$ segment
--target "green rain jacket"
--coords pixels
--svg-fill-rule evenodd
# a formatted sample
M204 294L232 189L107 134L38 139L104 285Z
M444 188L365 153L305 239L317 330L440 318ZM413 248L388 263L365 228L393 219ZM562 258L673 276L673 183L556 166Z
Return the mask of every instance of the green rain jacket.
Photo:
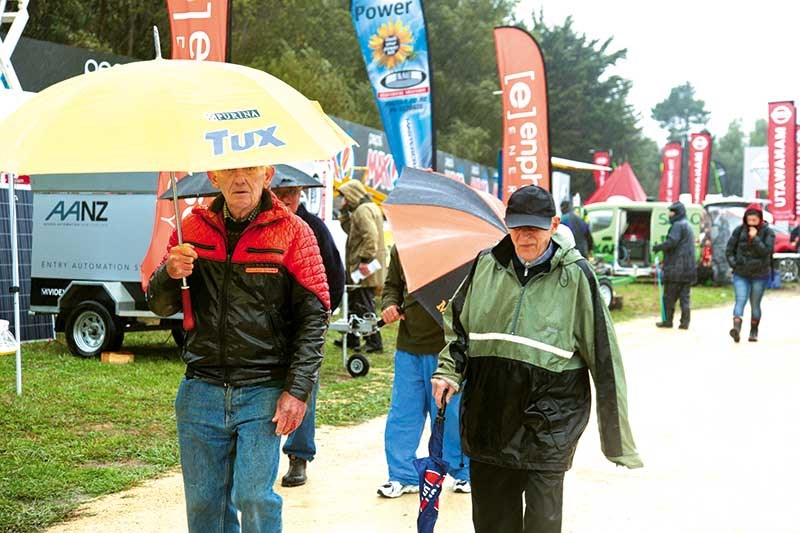
M461 404L462 449L471 459L510 468L533 470L565 471L570 468L578 440L589 421L591 402L589 372L596 387L598 421L603 452L610 461L631 468L642 467L628 423L624 369L613 325L597 291L597 281L593 271L577 250L571 237L556 233L553 237L555 248L549 271L536 275L523 286L515 273L512 258L515 251L509 236L477 257L470 273L452 299L445 314L447 346L441 351L436 376L464 386Z

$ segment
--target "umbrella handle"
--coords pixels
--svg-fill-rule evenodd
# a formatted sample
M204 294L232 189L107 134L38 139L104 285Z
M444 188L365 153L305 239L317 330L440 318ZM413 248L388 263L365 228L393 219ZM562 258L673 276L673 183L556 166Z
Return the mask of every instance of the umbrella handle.
M444 421L445 417L445 413L447 404L443 403L442 406L438 410L436 421Z
M184 278L184 282L181 288L181 295L183 314L183 329L187 331L194 329L195 323L192 309L190 289Z

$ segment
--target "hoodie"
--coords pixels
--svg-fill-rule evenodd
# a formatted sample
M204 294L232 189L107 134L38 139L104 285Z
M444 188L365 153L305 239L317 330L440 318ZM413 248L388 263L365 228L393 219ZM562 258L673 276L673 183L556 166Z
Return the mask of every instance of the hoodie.
M762 279L767 278L771 275L772 265L772 256L774 248L775 236L769 225L763 218L763 207L758 203L753 203L748 206L743 217L743 223L733 231L726 248L726 257L735 275L751 279ZM760 218L759 223L755 226L756 232L754 236L750 236L750 228L747 223L747 217L751 214L757 214Z

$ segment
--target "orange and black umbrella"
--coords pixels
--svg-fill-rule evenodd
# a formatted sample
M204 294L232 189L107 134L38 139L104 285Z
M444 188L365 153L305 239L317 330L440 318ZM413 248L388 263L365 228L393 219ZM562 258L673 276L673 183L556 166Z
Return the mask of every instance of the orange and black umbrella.
M445 175L405 166L394 190L381 205L390 223L409 291L437 321L441 322L445 306L469 271L470 265L480 251L493 245L505 236L507 230L503 220L505 208L499 199L470 187Z

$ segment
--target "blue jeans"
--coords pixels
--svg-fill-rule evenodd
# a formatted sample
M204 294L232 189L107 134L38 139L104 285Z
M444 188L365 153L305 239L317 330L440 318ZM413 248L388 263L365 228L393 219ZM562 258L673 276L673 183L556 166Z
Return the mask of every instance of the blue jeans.
M744 308L749 297L751 309L751 318L754 320L760 320L761 316L761 300L768 284L769 278L753 279L744 277L734 274L733 279L733 283L735 294L735 299L734 316L742 318L744 312Z
M283 447L283 453L289 455L293 455L298 458L308 461L313 461L316 452L315 441L315 414L316 400L319 387L319 381L317 381L301 425L293 432L289 435Z
M417 485L419 481L418 474L413 465L424 427L426 415L430 415L431 427L438 411L432 395L431 378L438 365L438 355L417 355L398 350L395 355L395 371L391 401L385 432L385 450L390 480L406 484ZM459 411L461 394L453 396L447 407L444 431L443 458L450 466L450 475L456 479L469 480L469 460L461 451L459 428Z
M240 527L236 510L242 513L242 528L247 532L280 532L282 528L282 498L272 490L279 469L280 437L275 434L276 426L272 421L282 388L261 386L222 387L196 379L184 379L179 388L175 405L189 532L194 533L216 532L239 533Z

